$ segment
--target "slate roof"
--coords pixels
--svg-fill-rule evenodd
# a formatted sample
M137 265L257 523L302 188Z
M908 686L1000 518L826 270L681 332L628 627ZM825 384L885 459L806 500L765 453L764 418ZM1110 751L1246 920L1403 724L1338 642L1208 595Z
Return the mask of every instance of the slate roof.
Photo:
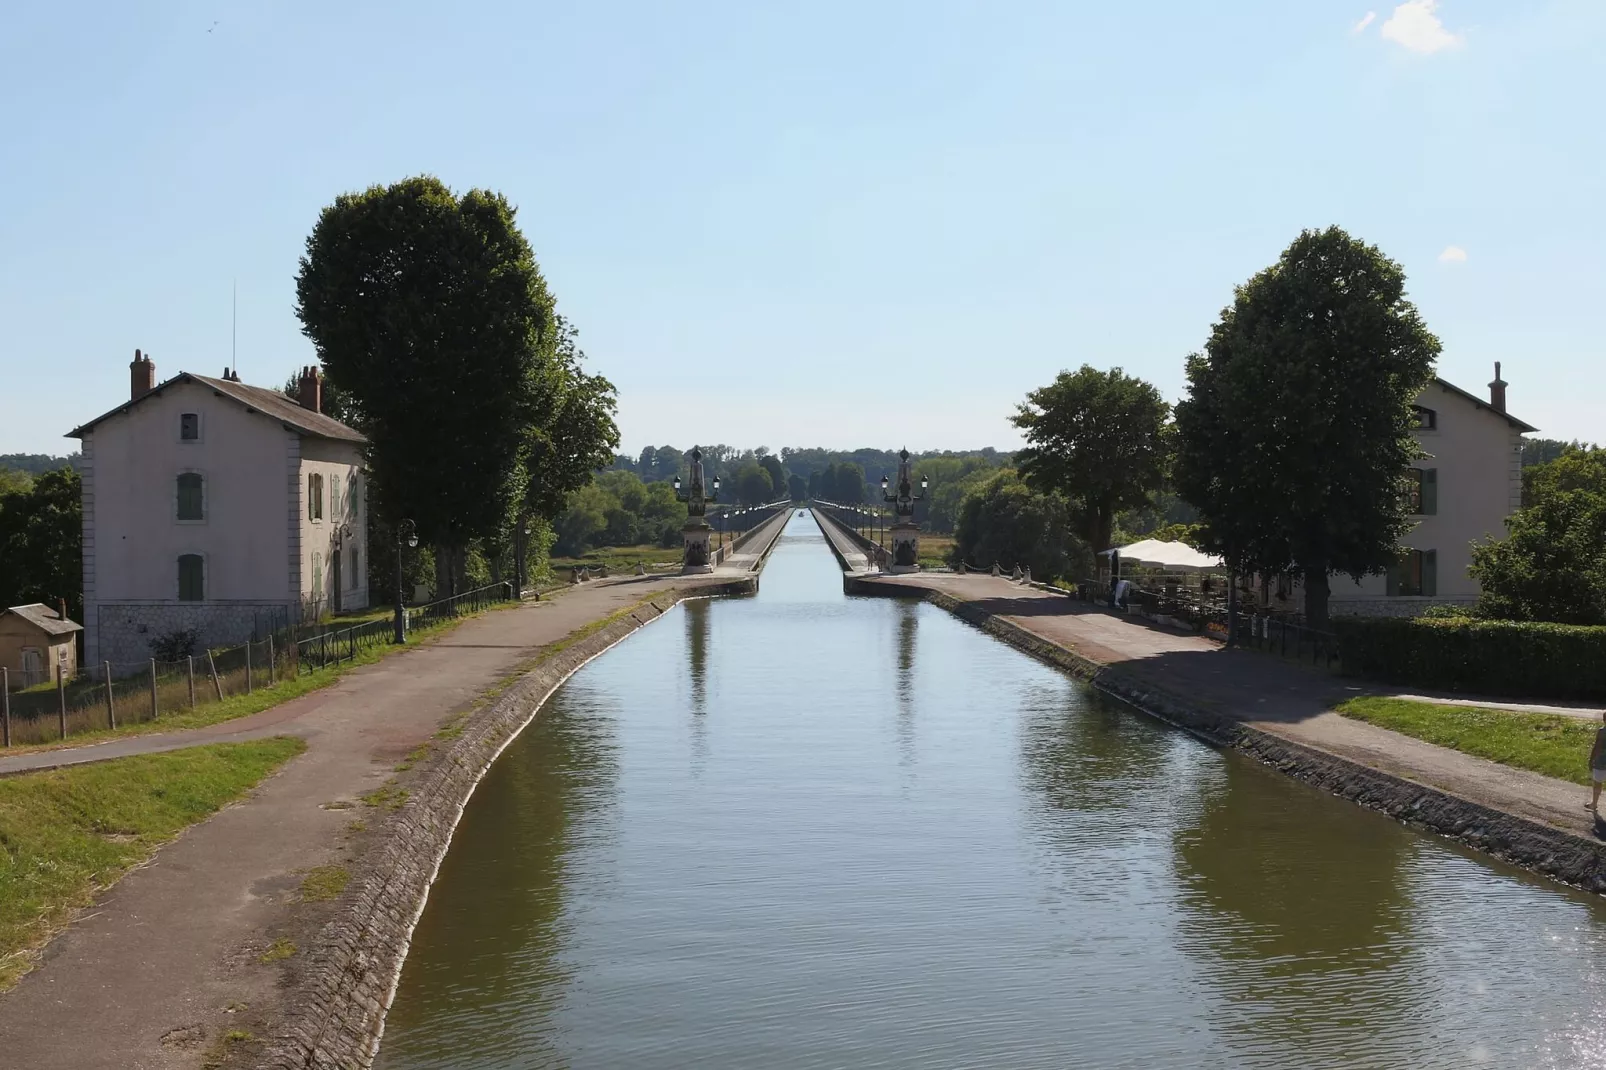
M146 398L160 394L163 390L177 383L198 383L241 404L249 411L259 413L304 436L360 444L367 443L365 437L355 430L331 417L307 409L278 390L247 385L240 382L181 372L176 376L160 384L139 398L133 399L69 432L66 437L80 438L96 425L112 416L126 412Z
M82 626L72 620L62 618L54 608L38 603L10 607L3 612L18 615L52 637L66 636L82 630Z

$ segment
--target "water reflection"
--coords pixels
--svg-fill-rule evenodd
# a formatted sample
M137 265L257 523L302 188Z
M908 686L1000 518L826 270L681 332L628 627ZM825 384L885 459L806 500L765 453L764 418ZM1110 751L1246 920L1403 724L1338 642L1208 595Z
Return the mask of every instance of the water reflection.
M895 686L895 697L897 712L897 731L901 766L911 770L916 761L915 720L915 683L916 639L919 623L920 603L901 599L896 602L897 626L897 644Z
M691 691L690 716L690 757L694 775L700 775L708 759L708 673L711 599L696 599L683 603L688 657L688 673Z
M1497 867L1138 716L927 605L843 597L833 559L805 520L788 527L755 600L690 603L579 672L500 761L471 803L421 923L390 1020L382 1063L388 1070L654 1066L831 1068L1294 1067L1601 1066L1606 923L1599 903Z
M578 924L586 906L568 895L586 882L585 844L609 838L618 776L616 745L598 713L598 696L576 687L556 692L522 739L499 759L477 789L472 803L478 813L503 815L508 819L464 821L437 877L437 886L474 888L473 896L432 899L414 934L407 962L408 982L417 997L397 1002L388 1016L386 1049L404 1056L408 1067L445 1070L460 1066L464 1050L475 1051L481 1065L515 1065L529 1057L543 1066L553 1059L556 1011L574 977L575 965L561 956L566 931Z
M1198 979L1216 1006L1215 1026L1248 1057L1297 1049L1325 1065L1395 1065L1423 1039L1415 1007L1417 984L1399 969L1412 937L1401 869L1415 836L1401 826L1311 791L1299 806L1288 796L1302 789L1237 758L1213 764L1188 792L1198 800L1196 819L1174 829L1172 857L1178 884L1177 941L1198 967ZM1417 1066L1428 1052L1415 1051L1407 1062Z

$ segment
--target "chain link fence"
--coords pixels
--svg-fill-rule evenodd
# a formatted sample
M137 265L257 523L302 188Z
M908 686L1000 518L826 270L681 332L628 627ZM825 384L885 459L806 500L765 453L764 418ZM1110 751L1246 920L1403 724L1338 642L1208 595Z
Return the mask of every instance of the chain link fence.
M353 660L365 650L394 640L394 618L382 617L341 628L330 628L296 640L288 631L228 648L214 649L177 659L148 659L144 662L100 662L42 680L0 667L0 744L6 747L62 741L74 735L149 721L272 686L283 680ZM407 631L425 630L512 598L512 584L500 583L404 610Z

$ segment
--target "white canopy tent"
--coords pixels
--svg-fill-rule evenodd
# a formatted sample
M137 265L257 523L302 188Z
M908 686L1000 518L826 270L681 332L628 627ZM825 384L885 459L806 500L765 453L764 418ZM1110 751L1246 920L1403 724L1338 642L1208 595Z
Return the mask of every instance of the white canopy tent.
M1111 548L1100 552L1102 557L1117 553L1121 561L1157 567L1175 571L1201 571L1224 570L1226 565L1221 557L1206 554L1182 543L1148 539L1125 546Z

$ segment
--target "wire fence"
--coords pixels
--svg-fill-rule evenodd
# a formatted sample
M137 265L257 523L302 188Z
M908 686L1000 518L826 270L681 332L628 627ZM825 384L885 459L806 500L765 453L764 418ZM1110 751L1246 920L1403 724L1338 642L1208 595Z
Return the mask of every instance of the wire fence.
M58 666L52 679L41 680L0 667L0 744L6 747L62 741L75 735L145 722L271 687L283 681L356 659L365 650L394 641L394 617L382 617L343 627L330 628L297 640L287 633L174 659L148 659L143 662L102 662L65 671ZM426 630L512 598L512 584L500 583L404 610L407 632Z

